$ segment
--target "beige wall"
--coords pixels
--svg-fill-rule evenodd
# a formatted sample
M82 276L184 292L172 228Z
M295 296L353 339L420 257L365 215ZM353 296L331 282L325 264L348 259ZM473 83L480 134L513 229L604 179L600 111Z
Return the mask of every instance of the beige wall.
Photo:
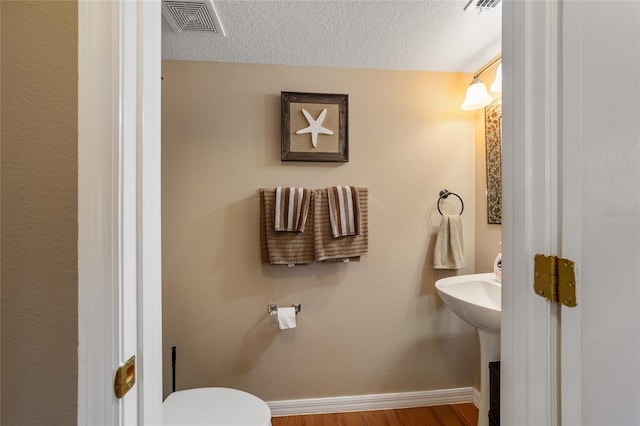
M1 367L2 425L71 425L76 423L77 387L77 88L77 3L61 1L26 2L2 0L1 5L1 145L1 270Z
M458 107L470 76L462 74L209 63L163 62L162 110L163 228L163 328L165 395L170 389L170 347L178 346L178 389L206 386L227 386L248 390L267 400L275 400L455 388L473 385L476 366L476 332L444 307L434 289L434 280L455 273L431 269L435 233L441 217L435 209L439 190L446 188L461 195L465 201L464 224L467 267L458 273L475 273L475 118ZM342 184L365 186L370 190L370 250L360 263L289 267L261 265L258 229L258 188L285 185L319 188ZM349 94L350 163L344 164L280 162L280 91L300 91ZM267 304L302 303L297 329L279 332L266 315ZM460 208L453 199L450 208Z
M486 169L485 132L484 115L484 108L470 113L475 117L476 151L476 165L475 169L476 189L475 195L477 208L475 218L476 239L475 240L475 262L476 272L492 272L495 258L499 251L502 231L501 224L487 224ZM482 74L481 78L485 83L488 90L495 79L497 65L492 67ZM501 95L489 91L490 95L495 99L499 99Z

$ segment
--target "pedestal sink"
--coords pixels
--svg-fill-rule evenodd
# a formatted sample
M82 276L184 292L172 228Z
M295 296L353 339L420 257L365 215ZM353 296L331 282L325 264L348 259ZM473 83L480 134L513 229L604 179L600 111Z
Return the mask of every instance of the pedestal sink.
M488 426L489 394L489 362L500 360L500 334L501 312L501 284L495 278L494 273L484 273L449 277L437 280L435 284L438 293L446 305L464 321L477 328L480 342L481 366L481 394L479 411L478 426Z

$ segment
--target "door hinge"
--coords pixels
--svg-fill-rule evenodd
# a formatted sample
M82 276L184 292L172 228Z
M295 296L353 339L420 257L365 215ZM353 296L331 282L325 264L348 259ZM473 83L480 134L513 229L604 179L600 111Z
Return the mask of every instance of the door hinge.
M135 383L135 354L125 363L120 366L116 371L114 383L114 391L117 398L121 398L132 388Z
M534 290L536 294L553 302L558 302L568 307L574 307L577 305L576 292L575 263L567 259L561 258L554 256L547 256L540 254L536 254L534 258Z

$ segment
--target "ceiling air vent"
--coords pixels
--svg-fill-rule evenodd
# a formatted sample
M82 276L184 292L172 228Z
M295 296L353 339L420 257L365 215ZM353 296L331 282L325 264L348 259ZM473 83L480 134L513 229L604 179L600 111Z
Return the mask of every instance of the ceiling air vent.
M204 32L213 33L225 36L224 30L219 19L212 0L184 0L180 1L172 0L162 0L163 15L175 32Z
M465 12L469 7L470 5L475 4L475 8L479 11L483 10L484 9L491 9L497 6L501 1L502 0L469 0L469 1L463 9Z

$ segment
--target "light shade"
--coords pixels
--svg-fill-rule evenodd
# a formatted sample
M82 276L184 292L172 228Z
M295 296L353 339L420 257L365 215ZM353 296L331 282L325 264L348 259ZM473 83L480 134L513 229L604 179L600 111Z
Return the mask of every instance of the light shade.
M488 94L487 89L484 83L477 77L475 77L472 82L469 86L466 93L466 97L464 101L460 107L464 110L473 110L482 108L488 105L493 101L492 97Z
M495 93L501 93L502 85L502 64L500 63L497 68L495 80L491 86L491 91Z

